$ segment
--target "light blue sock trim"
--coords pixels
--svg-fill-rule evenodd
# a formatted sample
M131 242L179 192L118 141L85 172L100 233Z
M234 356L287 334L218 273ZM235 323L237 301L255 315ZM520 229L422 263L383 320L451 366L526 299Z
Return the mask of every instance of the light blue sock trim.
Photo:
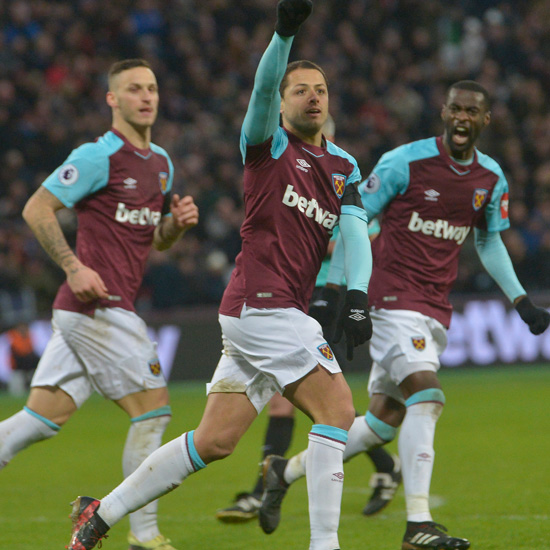
M344 444L348 443L347 442L348 436L348 431L332 426L320 424L314 424L310 432L317 435L338 441Z
M194 430L187 433L187 443L191 459L196 470L202 469L206 467L206 465L200 457L194 445L194 439L193 441L194 434Z
M408 407L415 404L422 402L438 402L444 405L445 403L445 398L444 394L442 390L437 388L429 388L431 389L422 390L413 394L406 400L405 405Z
M144 414L137 417L132 418L131 421L132 423L142 421L148 419L157 417L171 415L172 414L170 405L166 405L159 408L150 411Z
M56 424L25 406L24 405L24 410L29 414L39 420L46 424L47 426L56 431L59 431L62 427Z
M373 430L375 434L383 440L387 442L392 441L395 437L398 429L394 427L377 418L376 416L369 411L366 412L365 419L369 427Z

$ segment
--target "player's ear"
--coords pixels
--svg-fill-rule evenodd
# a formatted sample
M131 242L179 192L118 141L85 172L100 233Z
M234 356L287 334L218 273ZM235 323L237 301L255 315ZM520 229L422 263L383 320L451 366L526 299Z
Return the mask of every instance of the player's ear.
M483 123L483 127L484 127L488 126L491 120L491 112L489 111L487 111L484 116Z
M108 91L106 95L106 101L109 106L109 107L113 108L117 106L118 106L118 104L114 92L110 91Z

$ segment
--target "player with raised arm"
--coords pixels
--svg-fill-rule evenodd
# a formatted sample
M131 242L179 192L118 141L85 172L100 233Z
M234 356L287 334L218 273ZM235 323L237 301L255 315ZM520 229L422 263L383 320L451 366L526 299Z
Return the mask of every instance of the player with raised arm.
M374 515L386 507L394 497L401 480L400 462L398 457L390 455L382 446L366 453L376 469L369 481L369 485L373 490L368 502L363 511L363 515ZM295 407L277 392L268 403L268 422L261 451L263 460L270 455L284 456L291 444L294 428ZM340 289L329 290L327 295L325 288L332 250L335 244L337 232L335 232L329 243L328 251L317 277L307 313L321 324L325 338L331 345L341 292ZM217 511L215 517L225 523L242 523L257 519L264 488L263 477L263 465L261 464L252 492L238 492L233 504ZM335 128L334 119L329 115L323 127L323 134L328 141L334 142ZM373 238L378 234L379 226L376 219L369 223L369 235ZM339 347L331 346L340 364L345 360L344 352Z
M322 127L328 114L328 90L325 75L319 67L307 60L286 65L294 36L313 8L310 0L281 0L278 5L276 31L259 64L251 97L241 132L241 150L244 162L245 219L241 227L242 249L220 306L219 315L224 351L207 389L207 403L199 426L166 444L149 456L138 469L104 498L79 497L74 504L74 524L69 550L88 550L94 547L113 525L129 513L179 486L186 477L231 454L237 443L275 392L281 393L314 421L309 438L308 488L311 531L310 550L339 550L338 529L343 478L342 457L354 413L351 392L317 321L305 313L333 229L338 223L345 245L345 267L348 290L340 319L350 352L371 337L372 327L367 309L367 291L372 262L368 240L367 219L355 184L361 180L356 160L323 138Z
M533 334L541 334L550 323L550 312L533 305L517 277L499 233L508 228L508 184L499 164L474 147L480 133L490 122L490 102L486 89L474 81L460 81L449 87L441 113L444 126L443 135L406 144L383 155L368 178L360 187L362 201L369 216L382 215L380 234L373 244L374 267L369 289L369 301L374 330L370 348L373 363L369 380L370 405L366 416L357 418L350 430L344 460L370 448L384 444L394 439L400 426L399 446L408 519L401 550L465 550L471 546L468 540L447 535L445 527L433 522L429 507L429 494L434 458L433 444L436 424L445 403L445 396L437 376L452 311L448 296L457 275L460 248L472 228L477 252L483 265L516 309ZM280 521L280 506L288 485L303 475L308 466L307 450L288 460L275 456L265 461L266 490L260 511L260 522L273 531ZM342 276L337 267L328 278L333 283L340 284ZM339 258L338 245L333 258Z
M66 280L60 288L53 304L52 335L33 377L29 398L23 410L0 423L0 469L19 452L37 441L53 437L94 391L113 401L127 413L131 422L123 454L123 472L126 477L153 451L161 445L162 436L171 417L168 392L154 344L148 339L145 323L135 314L134 301L141 284L146 260L152 245L159 250L167 248L198 222L198 210L191 197L172 196L173 166L167 152L151 142L151 128L157 116L159 96L156 78L148 62L139 58L116 62L109 71L106 101L112 110L112 128L95 142L82 145L73 151L63 165L53 172L27 202L22 215L42 246L66 274ZM128 538L131 550L151 549L174 550L157 526L157 503L153 503L129 516L131 529ZM55 213L66 207L75 209L78 220L76 254L69 247Z

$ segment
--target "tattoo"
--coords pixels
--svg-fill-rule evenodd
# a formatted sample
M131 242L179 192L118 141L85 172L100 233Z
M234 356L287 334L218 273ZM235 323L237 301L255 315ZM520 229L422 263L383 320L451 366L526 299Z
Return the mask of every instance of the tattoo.
M64 270L71 273L75 273L80 267L78 260L69 246L57 219L54 208L47 208L48 205L43 203L48 199L40 196L39 201L37 206L33 209L33 213L28 221L30 227L43 248L52 259L55 262Z

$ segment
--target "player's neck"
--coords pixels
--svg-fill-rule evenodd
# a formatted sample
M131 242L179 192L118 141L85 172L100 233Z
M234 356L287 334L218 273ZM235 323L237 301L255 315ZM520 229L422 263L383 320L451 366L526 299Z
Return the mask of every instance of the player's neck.
M310 145L321 147L323 144L323 137L321 129L315 135L306 134L300 131L289 123L284 121L284 126L286 130L290 132L302 141Z
M151 141L151 127L136 127L124 121L113 121L113 128L119 132L135 147L141 149L148 149Z

